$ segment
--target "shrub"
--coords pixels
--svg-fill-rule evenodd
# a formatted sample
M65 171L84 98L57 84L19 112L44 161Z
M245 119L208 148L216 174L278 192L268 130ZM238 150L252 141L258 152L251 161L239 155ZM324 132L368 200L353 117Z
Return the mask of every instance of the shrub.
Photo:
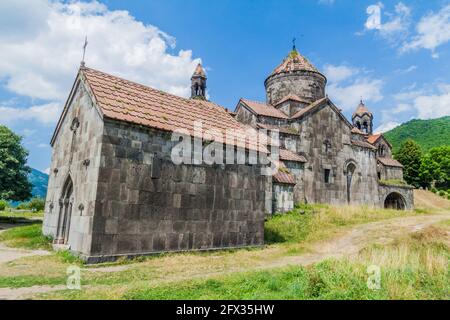
M43 211L45 207L45 200L41 198L33 198L28 204L29 209L37 211Z
M434 193L437 193L438 190L434 187L432 187L430 191Z
M27 202L23 202L19 204L16 208L16 209L21 210L29 210L29 204Z
M0 200L0 211L4 211L8 206L8 203L6 201L2 200Z
M439 190L437 194L440 196L446 196L446 192L442 190L440 190L440 192Z

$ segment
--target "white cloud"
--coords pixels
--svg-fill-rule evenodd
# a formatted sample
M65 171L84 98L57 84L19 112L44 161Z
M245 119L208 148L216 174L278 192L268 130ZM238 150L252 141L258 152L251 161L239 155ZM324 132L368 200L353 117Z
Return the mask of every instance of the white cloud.
M384 24L382 12L384 8L383 3L379 2L366 8L366 12L368 17L364 26L366 30L375 30L382 37L393 43L397 43L400 39L404 39L408 34L408 30L411 23L411 9L400 1L395 7L395 13L385 12L388 19Z
M450 84L442 84L438 85L435 84L419 89L414 85L399 93L392 96L393 100L397 102L394 108L382 110L382 117L384 122L396 122L401 115L408 115L409 118L415 118L424 119L437 118L450 115Z
M413 105L417 112L419 119L425 119L436 118L450 115L450 84L449 84L439 86L439 93L431 95L421 95L416 97L413 102Z
M189 79L199 59L193 59L191 51L187 50L172 53L175 45L175 40L154 26L144 24L137 20L126 11L111 11L104 5L96 1L90 2L64 2L45 0L30 1L21 0L17 1L0 1L0 76L5 82L8 89L17 94L49 101L63 101L68 94L82 56L82 45L87 34L89 43L86 55L86 65L182 96L189 96ZM46 121L47 117L43 115L36 119Z
M5 124L11 124L23 121L35 121L39 122L43 124L54 124L58 119L62 109L62 105L59 103L47 103L49 104L38 105L27 108L18 108L7 106L0 106L0 123ZM25 135L30 132L24 132Z
M36 146L39 148L48 148L51 146L49 144L45 143L41 143Z
M326 75L328 80L331 82L339 82L347 79L359 73L359 70L355 68L349 66L343 65L336 66L328 64L324 66L324 71Z
M412 40L404 44L401 50L404 52L422 48L430 50L434 58L438 58L438 54L435 51L439 46L450 41L450 4L449 4L436 13L431 13L423 17L418 24L416 28L417 34Z
M396 73L401 74L407 74L412 72L418 69L419 68L415 65L411 65L410 67L404 69L400 69L396 70Z
M382 80L372 78L367 75L367 72L351 66L345 65L334 65L328 64L324 66L325 74L329 81L327 88L327 92L331 99L335 101L338 106L344 110L354 110L357 106L361 98L369 102L376 102L383 99L382 90L383 84L384 84Z
M383 133L393 129L401 124L399 123L394 121L390 121L384 123L375 129L374 132L375 134L379 133Z
M363 78L359 78L352 83L348 85L339 85L338 83L330 84L328 88L328 93L332 99L334 99L343 110L351 110L355 109L359 102L362 97L366 102L377 102L383 99L382 90L383 85L383 81L378 79Z
M42 171L48 175L50 174L50 168L46 168L46 169Z

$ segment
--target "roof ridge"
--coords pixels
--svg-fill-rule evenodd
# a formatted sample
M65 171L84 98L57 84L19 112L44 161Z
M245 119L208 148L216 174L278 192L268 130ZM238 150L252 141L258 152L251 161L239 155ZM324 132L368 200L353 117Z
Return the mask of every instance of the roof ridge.
M159 89L134 81L126 79L120 76L113 75L113 74L102 71L89 67L84 67L79 70L86 71L84 70L89 70L95 72L121 80L131 84L158 92L164 95L168 95L174 97L174 98L186 101L190 103L194 103L196 102L191 99L182 97L168 92L163 90ZM209 101L204 101L202 102L206 102L213 103Z

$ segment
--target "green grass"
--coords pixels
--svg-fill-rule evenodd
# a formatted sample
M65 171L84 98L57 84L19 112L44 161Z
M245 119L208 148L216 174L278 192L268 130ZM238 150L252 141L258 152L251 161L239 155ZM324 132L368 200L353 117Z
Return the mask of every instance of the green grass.
M381 180L378 182L382 185L391 186L408 186L407 182L403 180L395 179L390 179L388 180Z
M46 277L27 275L29 276L20 276L4 277L0 276L0 288L19 288L46 285L58 285L65 284L67 280L67 276L55 277Z
M341 206L317 205L303 205L296 206L296 208L288 213L275 215L267 219L265 223L265 240L267 244L282 243L296 243L315 240L320 240L330 236L344 227L392 218L409 216L417 214L427 214L433 212L427 209L423 209L412 211L403 211L373 208L364 206Z
M0 211L0 218L9 218L18 219L43 218L45 212L41 211L22 211L24 212L11 211L5 210L7 211Z
M410 299L450 299L450 269L449 264L450 252L449 247L444 244L446 233L442 230L435 227L430 227L422 231L401 238L389 245L373 245L364 249L355 257L339 260L328 260L309 267L301 267L295 266L268 271L252 272L206 280L188 281L144 288L137 288L127 291L122 298L129 299L257 299ZM372 265L379 266L381 271L381 288L377 290L369 289L367 285L368 275L367 268Z
M4 242L7 246L21 248L30 249L34 250L39 249L51 250L51 238L44 236L41 231L42 227L42 222L36 222L36 223L29 225L8 229L0 234L0 242Z
M431 275L422 270L396 269L387 268L382 270L381 275L382 282L380 290L370 290L367 285L367 264L357 264L346 261L329 260L310 267L292 267L270 271L265 271L243 274L221 278L197 281L190 281L142 289L133 289L123 295L122 299L143 300L169 300L228 299L246 300L251 299L274 299L279 300L302 299L365 299L448 299L449 282L447 274L443 272Z

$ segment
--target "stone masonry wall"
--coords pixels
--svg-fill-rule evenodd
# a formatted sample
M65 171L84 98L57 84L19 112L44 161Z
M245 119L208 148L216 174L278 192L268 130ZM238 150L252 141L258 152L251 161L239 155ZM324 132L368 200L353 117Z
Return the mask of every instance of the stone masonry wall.
M266 88L267 104L271 105L275 105L284 98L290 94L294 94L306 101L310 103L322 98L325 97L325 91L326 79L318 73L306 71L296 71L298 72L287 74L278 74L267 79L265 85Z
M392 194L392 193L400 195L403 201L404 201L406 211L407 210L413 210L414 208L414 196L413 187L405 186L394 186L380 185L379 188L379 206L384 208L384 204L388 195Z
M356 167L352 180L350 191L350 202L356 204L379 205L376 159L375 151L351 145L351 135L349 127L331 107L323 106L313 114L292 124L300 133L300 149L296 151L307 156L308 161L305 165L304 176L304 186L306 201L314 203L320 203L343 204L347 203L347 182L346 167L348 163L353 162ZM324 176L325 169L330 170L330 181L326 184Z
M77 88L53 145L51 164L43 227L43 234L55 237L60 213L60 202L64 185L70 176L74 186L72 200L72 211L68 244L71 250L78 252L90 252L93 218L95 210L98 170L100 163L100 152L103 127L103 123L97 110L94 106L85 88L81 81ZM79 120L79 125L75 132L71 129L74 118Z
M171 150L175 142L170 142L170 133L107 121L105 125L102 148L102 161L99 174L97 202L91 251L87 257L88 261L96 262L115 258L120 255L135 255L166 251L198 250L256 245L262 245L264 241L264 225L266 190L271 178L260 175L260 166L240 165L174 165L170 159Z

